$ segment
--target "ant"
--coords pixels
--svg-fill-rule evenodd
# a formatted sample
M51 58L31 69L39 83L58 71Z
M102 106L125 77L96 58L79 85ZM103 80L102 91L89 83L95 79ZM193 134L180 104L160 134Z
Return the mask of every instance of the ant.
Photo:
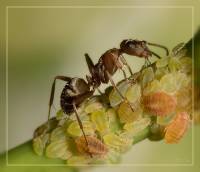
M84 79L75 77L74 78L65 76L57 76L55 77L52 85L49 103L48 118L47 127L49 126L51 106L52 106L54 98L56 80L61 80L66 82L66 84L62 91L60 98L60 104L63 112L70 116L74 111L77 120L86 142L87 146L89 146L83 127L82 123L79 116L77 109L86 99L90 98L102 83L107 83L110 81L113 86L117 91L122 98L127 102L128 102L133 111L134 111L130 104L117 88L112 78L112 77L118 69L121 69L126 77L126 74L122 67L123 65L127 66L131 75L133 75L132 71L122 54L124 53L140 57L144 57L146 60L150 56L154 55L160 58L159 56L148 49L147 44L157 46L165 49L168 55L168 49L163 46L145 42L147 41L129 40L123 40L120 45L120 49L114 48L107 51L101 56L97 64L94 65L91 59L88 54L85 54L86 61L91 75L92 76L86 75L86 82ZM89 151L89 153L92 158L92 155Z
M147 41L141 41L137 40L127 39L128 40L123 40L120 45L120 49L114 48L111 49L107 51L99 58L98 63L94 65L94 64L91 59L87 53L85 55L86 60L91 76L86 75L87 80L91 85L93 84L94 89L98 88L101 84L102 83L106 83L106 84L110 81L115 90L117 91L121 98L129 104L130 108L134 111L131 104L121 93L118 89L113 80L112 77L116 72L118 69L122 70L124 76L127 81L127 79L126 74L123 68L123 65L127 67L132 77L133 73L130 67L123 56L123 54L126 54L143 58L146 60L153 55L157 57L157 58L161 58L160 56L149 49L147 45L155 46L158 47L163 48L166 52L167 56L169 53L168 49L164 46L158 44L146 42ZM97 91L99 91L101 95L102 94L100 90Z

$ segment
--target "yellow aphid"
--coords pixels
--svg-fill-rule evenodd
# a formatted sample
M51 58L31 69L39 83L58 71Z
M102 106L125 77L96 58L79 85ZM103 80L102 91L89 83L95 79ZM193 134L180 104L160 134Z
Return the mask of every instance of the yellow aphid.
M110 108L106 111L106 114L108 118L109 124L109 128L110 132L114 132L113 133L119 130L120 130L121 126L121 124L119 120L117 112L114 110L114 109Z
M72 122L70 125L69 125L67 129L67 133L68 133L72 136L73 136L77 137L82 135L82 132L79 125L77 121ZM95 129L92 123L93 122L87 121L82 121L84 132L88 135L94 135Z
M119 94L115 89L113 89L110 94L109 96L110 104L113 108L114 107L120 104L123 100L121 96ZM128 82L125 80L122 81L117 84L118 91L119 90L124 97L127 90L130 86L130 83L126 83Z
M98 102L94 102L89 104L84 108L86 109L84 109L86 113L90 113L94 112L103 108L103 107L102 103Z
M151 82L149 83L148 83L146 87L145 87L143 91L143 95L148 95L159 91L163 88L162 87L159 80L155 79Z
M110 123L113 122L117 122L118 118L116 111L112 108L110 108L106 111L106 115L108 118Z
M40 156L43 155L43 152L47 143L49 139L49 134L46 134L38 136L33 139L33 148L35 153Z
M52 142L47 146L46 151L46 156L50 158L56 158L67 159L72 155L70 151L68 151L68 144L66 140L61 140Z
M145 88L147 84L153 80L154 78L154 72L152 67L148 67L148 68L143 69L142 74L142 81L141 85L142 83L142 88Z
M147 127L151 124L151 119L148 117L143 117L145 118L141 118L131 123L126 123L123 127L123 128L128 135L130 135L130 137L134 137L132 136L136 135Z
M61 127L59 127L55 129L51 132L50 139L52 141L62 140L66 139L66 135L64 129Z
M121 122L124 123L129 123L135 121L142 113L142 109L139 107L136 108L135 111L132 111L132 110L129 104L125 102L122 102L120 105L120 106L118 110L118 114Z
M175 108L176 108L177 102L175 97L164 92L157 92L143 97L143 104L146 111L153 115L161 116L165 116L170 114L170 113L174 112Z
M108 151L108 150L105 144L103 144L100 140L95 137L91 136L86 136L86 137L88 144L87 146L86 141L84 137L82 136L80 137L75 140L76 146L78 151L83 154L88 153L89 153L95 156L99 156L97 155L104 156Z
M106 135L103 138L103 139L106 145L110 146L109 147L114 149L120 152L124 152L125 151L130 147L132 143L132 139L117 135L113 133L110 133Z
M185 112L180 112L182 113L178 113L175 118L165 129L165 135L164 139L166 143L178 143L183 136L186 132L188 128L190 119L189 120L189 115Z
M109 130L109 124L108 117L105 111L95 111L97 112L93 112L91 115L91 120L95 126L96 130L100 132L101 136L102 135L106 134Z
M130 101L132 103L134 103L140 99L141 95L141 88L139 84L135 84L131 86L130 86L127 90L125 95L129 102Z
M167 73L169 74L165 74L160 80L160 83L162 88L161 89L166 92L169 93L175 93L177 90L177 83L176 78L174 73Z

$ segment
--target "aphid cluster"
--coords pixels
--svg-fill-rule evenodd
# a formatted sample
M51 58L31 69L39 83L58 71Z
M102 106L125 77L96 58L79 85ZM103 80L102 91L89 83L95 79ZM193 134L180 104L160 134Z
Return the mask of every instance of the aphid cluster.
M129 150L137 137L143 131L148 131L148 138L151 140L159 140L163 139L168 143L177 143L183 136L187 130L190 122L191 113L191 59L185 56L181 44L174 48L170 55L167 48L161 45L135 40L125 40L121 42L119 49L115 48L108 50L100 57L98 63L94 64L88 54L85 54L86 61L89 69L90 75L86 75L87 82L84 79L61 76L56 76L53 83L49 103L49 108L48 121L36 130L34 134L33 145L34 151L40 156L45 152L46 157L55 158L67 160L67 164L109 163L116 163L120 158L121 154ZM54 97L55 87L55 83L57 79L65 81L66 85L62 91L60 99L61 109L57 113L55 118L50 119L50 112ZM145 64L140 71L133 73L130 67L123 56L123 54L145 58ZM166 56L162 57L149 49L147 45L157 46L166 50ZM124 73L124 79L115 84L112 77L119 68ZM112 87L107 88L103 94L98 87L103 83L107 84L110 80ZM150 63L149 58L153 55L159 58L156 62ZM130 77L127 76L123 66L127 67L130 73ZM93 95L96 90L100 91L100 95Z

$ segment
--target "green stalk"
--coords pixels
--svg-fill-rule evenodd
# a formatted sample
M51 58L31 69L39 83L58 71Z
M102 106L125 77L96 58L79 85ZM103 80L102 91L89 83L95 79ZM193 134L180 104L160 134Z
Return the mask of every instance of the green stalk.
M59 169L59 172L73 172L78 171L74 168L70 167L61 166L65 164L65 161L62 161L58 159L51 159L47 158L44 156L39 156L34 153L32 147L32 141L29 141L9 151L8 152L8 162L6 162L6 153L2 154L0 157L0 171L3 172L14 172L18 171L23 172L34 172L38 171L45 172L53 172ZM50 165L55 164L62 167L53 167Z
M9 151L8 152L8 166L6 166L6 155L5 153L1 155L0 156L0 172L14 172L18 171L23 172L34 172L38 171L45 172L52 172L56 171L63 172L74 172L78 171L77 168L67 166L66 161L63 161L59 159L53 159L47 158L44 156L39 156L34 153L32 147L32 141L29 141ZM133 139L134 139L133 144L135 144L142 141L148 137L149 133L149 126L142 131L135 135Z

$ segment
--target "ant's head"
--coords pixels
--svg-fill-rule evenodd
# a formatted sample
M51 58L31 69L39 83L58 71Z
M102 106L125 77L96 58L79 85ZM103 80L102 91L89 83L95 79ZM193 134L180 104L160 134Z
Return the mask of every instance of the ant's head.
M146 41L142 41L130 39L126 39L128 40L123 40L120 45L120 49L122 53L126 53L127 54L136 56L141 57L147 57L151 55L151 54L147 46L147 42Z

